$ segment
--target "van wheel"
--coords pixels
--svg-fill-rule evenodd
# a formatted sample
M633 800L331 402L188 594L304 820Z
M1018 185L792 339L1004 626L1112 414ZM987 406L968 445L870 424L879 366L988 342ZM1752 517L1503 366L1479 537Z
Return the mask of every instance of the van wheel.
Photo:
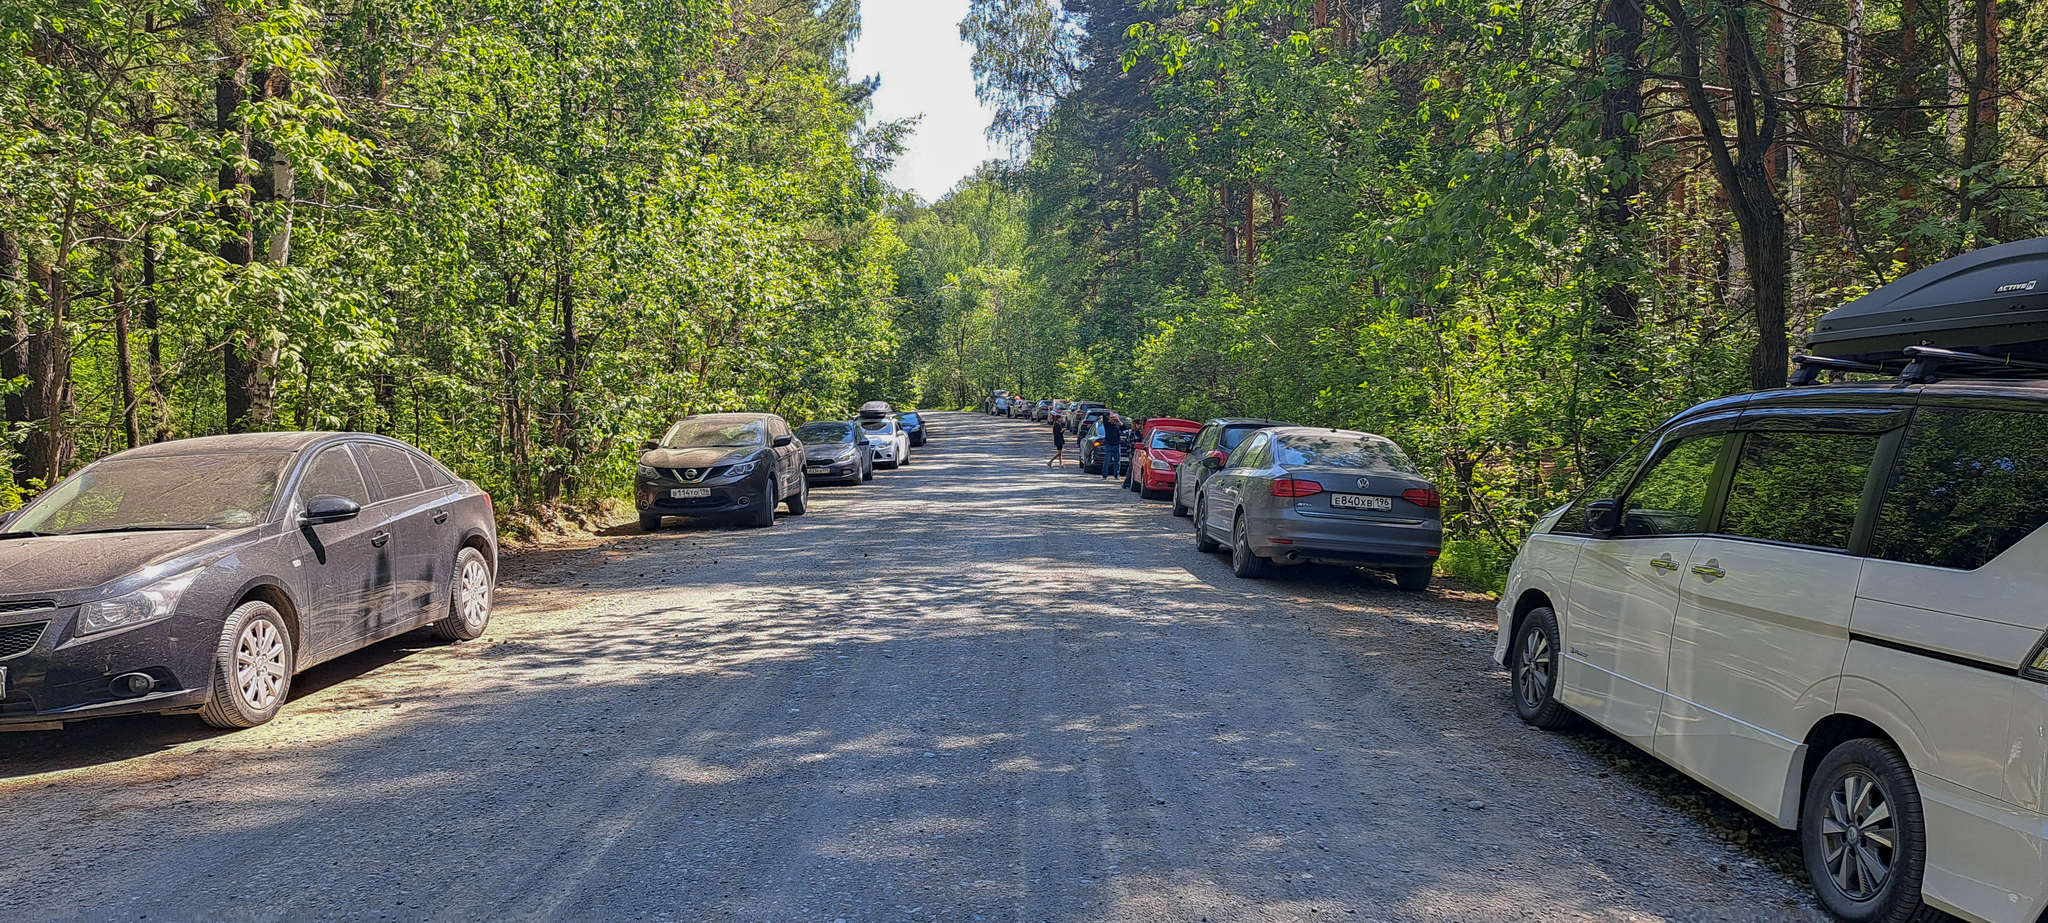
M1259 579L1268 575L1272 564L1266 559L1256 554L1249 544L1248 531L1245 514L1239 512L1234 522L1231 552L1233 574L1242 579Z
M1196 550L1201 553L1212 553L1220 548L1220 544L1209 536L1206 531L1204 525L1206 518L1206 499L1198 497L1196 509L1193 518Z
M1516 712L1525 723L1548 730L1559 730L1573 726L1578 719L1556 697L1560 663L1559 628L1554 611L1548 607L1539 607L1527 613L1510 649L1511 659L1510 669Z
M493 583L489 567L482 553L474 547L464 547L457 553L451 585L449 613L432 624L432 633L443 641L467 641L481 637L490 619Z
M1808 876L1827 911L1847 923L1931 923L1944 917L1923 902L1921 887L1925 866L1925 833L1918 790L1906 760L1889 742L1871 737L1844 742L1824 756L1808 787L1798 829Z
M232 610L225 622L217 647L209 699L202 705L200 715L206 723L216 728L237 729L257 726L273 719L288 697L296 659L289 630L278 611L263 601L249 601Z

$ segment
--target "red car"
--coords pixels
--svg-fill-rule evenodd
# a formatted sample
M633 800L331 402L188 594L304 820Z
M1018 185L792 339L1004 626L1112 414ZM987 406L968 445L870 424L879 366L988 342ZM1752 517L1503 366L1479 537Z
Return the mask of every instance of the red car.
M1192 445L1202 425L1192 420L1169 418L1157 418L1146 421L1134 442L1124 487L1148 498L1173 490L1177 468Z

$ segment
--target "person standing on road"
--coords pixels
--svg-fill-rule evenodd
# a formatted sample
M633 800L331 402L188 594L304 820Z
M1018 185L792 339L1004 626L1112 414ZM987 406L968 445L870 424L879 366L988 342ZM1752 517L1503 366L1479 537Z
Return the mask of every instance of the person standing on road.
M1066 424L1064 418L1060 416L1054 416L1052 428L1052 435L1054 447L1054 452L1045 464L1049 467L1064 465L1064 448L1066 432Z
M1098 466L1102 479L1121 474L1121 447L1123 436L1123 430L1120 417L1112 412L1104 418L1102 425L1103 436L1101 450L1103 456Z

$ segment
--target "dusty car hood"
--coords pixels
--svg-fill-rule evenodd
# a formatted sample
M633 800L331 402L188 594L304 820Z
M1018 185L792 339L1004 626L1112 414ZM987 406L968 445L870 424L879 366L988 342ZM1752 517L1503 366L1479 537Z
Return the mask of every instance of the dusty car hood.
M146 568L189 555L222 552L256 538L260 528L225 531L162 531L0 539L0 596L38 595L77 596L82 600L92 598L91 591L136 574Z
M646 452L640 459L641 464L657 467L684 469L706 469L720 465L739 463L747 460L763 450L760 446L748 447L706 447L657 449Z

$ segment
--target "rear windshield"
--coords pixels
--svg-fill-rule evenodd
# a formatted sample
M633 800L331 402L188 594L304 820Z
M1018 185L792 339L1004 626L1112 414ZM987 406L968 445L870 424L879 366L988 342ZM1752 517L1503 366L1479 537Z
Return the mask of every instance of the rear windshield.
M854 429L851 424L839 422L817 422L803 425L795 431L799 440L808 443L825 443L852 441Z
M254 525L266 519L290 454L220 454L108 459L94 464L36 500L6 528L10 531L56 533L147 527L234 528Z
M1260 426L1244 426L1223 429L1219 448L1229 450L1233 449L1251 435L1264 427Z
M1284 467L1313 466L1366 469L1415 474L1419 472L1401 449L1390 440L1374 435L1333 434L1294 434L1276 441L1278 464Z
M1168 430L1155 430L1149 443L1149 448L1182 452L1186 452L1190 450L1196 437L1196 433Z
M764 428L759 420L683 420L674 425L662 439L661 446L667 448L712 447L749 447L765 445Z
M871 433L885 433L893 431L893 424L886 420L864 420L859 423L861 429Z

